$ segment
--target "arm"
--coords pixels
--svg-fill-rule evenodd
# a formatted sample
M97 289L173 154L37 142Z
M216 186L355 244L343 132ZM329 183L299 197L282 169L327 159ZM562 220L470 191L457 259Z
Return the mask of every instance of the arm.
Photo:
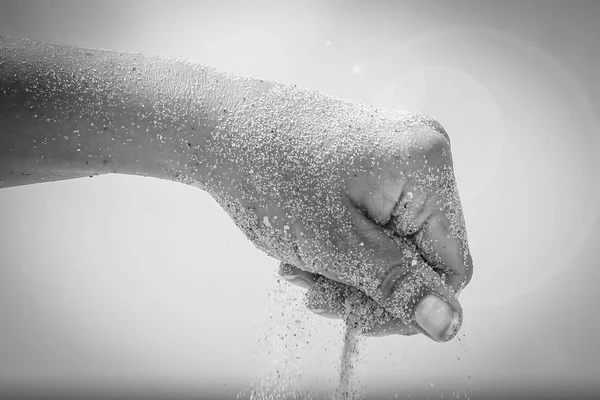
M421 318L417 324L435 340L449 340L459 328L463 313L454 293L468 284L473 268L452 167L449 142L441 126L428 118L409 113L380 110L290 86L239 77L189 62L150 56L56 46L0 37L0 188L113 172L176 180L208 190L255 246L281 261L361 290L401 321L396 326L415 328L415 315L422 305L434 319Z
M222 145L210 134L216 122L214 109L235 107L236 98L233 94L243 81L247 92L251 92L268 86L266 82L244 79L187 61L135 54L43 44L26 40L0 37L0 188L110 173L134 174L166 179L179 179L189 171L204 180L217 179L218 147Z

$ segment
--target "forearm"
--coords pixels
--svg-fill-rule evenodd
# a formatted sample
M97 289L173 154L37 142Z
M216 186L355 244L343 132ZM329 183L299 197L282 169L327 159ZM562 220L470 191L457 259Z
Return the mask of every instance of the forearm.
M108 173L136 174L191 183L210 191L241 199L250 206L272 202L276 193L285 192L296 201L303 190L310 192L316 190L309 183L315 175L328 175L328 188L339 180L333 170L348 171L356 154L367 155L378 150L379 136L396 130L399 149L412 140L413 125L429 125L429 120L405 113L379 112L373 108L338 100L299 88L232 75L184 60L171 60L162 57L51 45L0 37L0 188Z
M0 188L108 173L136 174L165 179L175 179L184 173L193 173L205 180L211 177L220 144L213 134L215 111L237 101L233 93L236 85L232 76L183 60L170 60L161 57L42 44L24 40L0 37ZM254 89L254 82L245 82Z

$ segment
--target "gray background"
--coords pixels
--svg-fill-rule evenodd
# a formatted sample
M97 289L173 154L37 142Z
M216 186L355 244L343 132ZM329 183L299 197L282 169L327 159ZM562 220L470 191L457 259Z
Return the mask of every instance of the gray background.
M402 398L426 393L431 398L485 398L510 392L580 397L599 389L599 249L600 61L599 2L384 2L372 1L274 2L248 1L150 2L0 1L0 34L70 45L182 57L254 77L295 84L339 97L373 105L422 112L436 117L449 132L475 266L473 281L460 297L466 317L461 335L449 344L436 344L422 337L389 337L365 341L358 374L363 393L374 398L396 393ZM315 317L299 307L303 291L275 281L276 261L255 250L207 193L171 182L120 174L0 190L0 394L26 390L44 393L121 393L164 396L233 396L251 386L265 388L277 369L285 372L287 386L329 394L336 386L343 323Z

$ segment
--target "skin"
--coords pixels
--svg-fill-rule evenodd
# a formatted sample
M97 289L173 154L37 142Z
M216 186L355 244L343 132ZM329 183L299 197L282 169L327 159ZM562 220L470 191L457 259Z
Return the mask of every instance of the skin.
M429 118L409 113L379 110L290 86L237 76L183 60L171 60L159 57L51 45L0 36L0 188L112 173L132 174L179 181L208 191L257 247L281 261L280 274L289 281L307 289L306 305L318 315L346 319L351 306L362 316L361 332L373 335L422 333L436 341L449 341L459 330L463 313L456 294L468 284L472 274L472 264L453 172L449 138L440 124Z

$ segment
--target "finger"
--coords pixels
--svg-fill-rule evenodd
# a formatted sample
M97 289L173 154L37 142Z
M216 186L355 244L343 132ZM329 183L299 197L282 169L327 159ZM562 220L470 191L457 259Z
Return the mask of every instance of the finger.
M306 305L309 310L314 313L327 318L340 319L344 318L345 298L344 292L350 288L346 285L333 281L323 276L305 271L289 263L280 262L279 269L279 275L291 283L310 290L305 300ZM317 281L321 283L315 287Z
M279 269L279 275L287 281L295 285L308 289L314 285L315 281L317 275L303 270L288 263L280 262Z
M396 232L402 236L413 236L418 249L430 266L442 273L447 283L456 291L462 290L468 283L472 275L473 266L467 242L465 225L455 183L445 186L452 188L445 193L431 193L427 195L425 191L411 183L402 192L401 197L392 214L392 223Z
M343 318L345 311L345 303L349 287L345 285L322 276L316 278L314 284L306 294L304 301L307 308L312 311L320 315L332 318Z
M447 272L447 282L457 292L461 291L469 282L472 276L473 267L471 258L466 239L451 233L457 229L452 229L452 224L445 213L441 211L436 213L425 223L420 231L416 234L415 239L417 246L428 263L442 269L443 271Z
M419 188L412 187L412 184L407 184L401 194L400 198L391 215L396 231L403 237L415 234L426 220L432 215L434 211L431 206L427 203L428 198L425 192Z
M440 337L434 337L427 331L415 324L407 325L387 312L377 303L363 294L359 294L361 304L355 309L357 321L362 330L362 335L378 337L392 335L399 335L410 336L419 333L424 333L434 340L439 341ZM315 283L308 291L305 300L307 308L318 315L335 319L345 319L348 315L348 299L357 294L356 289L319 275ZM422 322L424 326L428 322ZM430 311L426 310L424 315ZM428 302L427 307L431 307Z
M444 342L451 340L456 334L462 324L462 309L453 289L430 267L424 261L420 260L407 273L402 275L402 279L398 280L387 295L379 301L391 314L398 317L405 323L417 329L435 341ZM390 274L394 274L393 270Z
M462 309L452 288L425 261L414 244L406 239L382 229L355 209L350 210L359 240L365 243L365 249L371 249L370 259L364 256L364 262L370 264L367 270L371 275L371 279L379 284L376 289L370 284L361 288L386 309L389 313L398 318L405 324L416 328L435 341L448 341L456 335L462 323Z
M352 289L348 285L335 281L323 276L315 276L315 282L309 289L305 298L305 304L310 311L321 316L334 319L345 319L348 313L347 304L349 298L352 294ZM419 331L404 324L400 321L396 319L392 319L391 316L382 318L374 318L369 322L363 316L359 321L364 333L373 336L382 336L394 334L406 334L419 333ZM382 307L369 298L369 308L361 310L361 315L383 315L385 312ZM373 312L373 308L380 309Z
M323 316L340 319L347 319L351 311L363 334L367 334L371 336L383 336L393 334L409 335L420 332L419 330L407 325L395 318L372 299L358 289L332 280L320 275L305 297L305 305L312 311Z

